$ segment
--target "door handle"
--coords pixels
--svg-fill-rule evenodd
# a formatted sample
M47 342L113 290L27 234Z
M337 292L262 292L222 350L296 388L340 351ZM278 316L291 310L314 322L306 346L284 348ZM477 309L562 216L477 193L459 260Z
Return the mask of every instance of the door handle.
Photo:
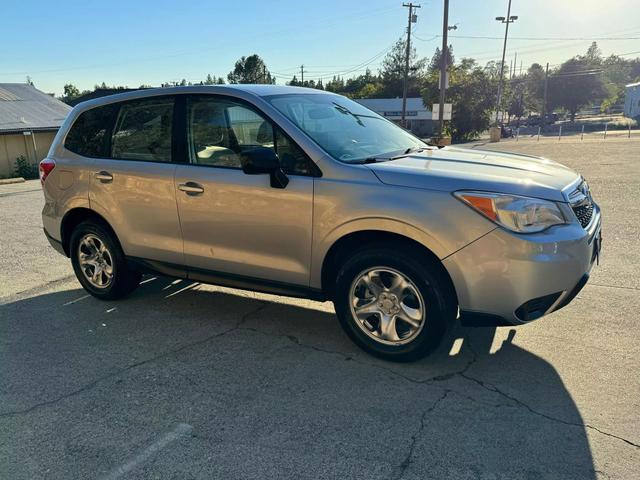
M108 183L113 181L113 176L108 172L104 171L100 171L95 174L95 178L99 180L103 183Z
M204 192L204 188L200 185L198 183L192 182L186 182L186 183L178 185L178 189L188 194L189 195L198 195L203 193Z

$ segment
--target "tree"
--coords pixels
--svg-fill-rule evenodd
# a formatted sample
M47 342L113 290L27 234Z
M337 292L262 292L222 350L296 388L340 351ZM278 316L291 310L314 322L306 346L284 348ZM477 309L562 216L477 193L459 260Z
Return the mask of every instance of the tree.
M521 77L516 77L507 81L509 87L504 90L506 90L505 94L507 111L509 116L515 116L519 122L524 113L524 95L526 86L525 79Z
M328 82L325 86L325 90L328 91L335 93L340 93L344 91L345 85L344 80L339 76L333 76L332 80Z
M213 85L215 84L214 80L210 74L208 74L204 82L204 85Z
M394 45L384 58L380 72L382 87L385 96L394 97L402 96L403 92L404 75L406 56L406 39L400 38ZM419 80L423 73L426 65L426 59L422 58L418 58L415 48L410 48L409 63L408 89L407 96L415 96L420 94L420 89Z
M292 86L302 86L302 82L298 80L296 75L294 75L292 79L288 82L287 81L287 85Z
M63 95L66 99L70 100L79 96L80 96L80 92L78 88L74 85L69 83L70 84L65 84L63 88Z
M597 42L594 41L587 50L587 52L583 55L578 57L579 59L584 61L590 66L598 66L602 64L602 56L601 51L597 45Z
M440 48L436 47L435 51L427 68L427 72L431 73L435 71L439 71L441 67L441 63L442 53ZM453 48L450 44L447 49L447 67L449 67L455 63L455 60L453 54Z
M552 107L563 107L569 112L572 123L578 109L595 101L603 98L607 95L602 78L602 73L591 68L592 64L583 57L575 57L563 63L555 73L550 76L548 83L549 95L549 100Z
M270 84L274 83L273 79L264 62L256 53L248 57L242 57L235 63L234 70L228 74L227 78L230 84Z
M524 106L528 111L542 112L544 99L544 89L545 69L539 63L534 63L528 68L524 81Z
M459 64L450 67L449 86L447 90L447 101L453 104L452 120L448 122L446 129L454 140L467 140L475 138L489 127L491 114L495 108L495 93L497 89L497 77L493 75L491 71L477 65L474 59L463 58ZM431 105L439 100L438 72L432 72L423 83L422 95L425 105Z

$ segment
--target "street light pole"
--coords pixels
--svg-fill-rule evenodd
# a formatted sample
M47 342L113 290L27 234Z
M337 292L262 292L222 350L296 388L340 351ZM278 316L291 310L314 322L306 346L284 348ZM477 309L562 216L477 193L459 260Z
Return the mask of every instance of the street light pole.
M511 4L511 0L508 0L508 9L506 17L496 17L496 20L500 21L505 24L505 34L503 46L502 57L500 68L498 91L497 95L496 112L496 125L498 125L498 114L500 110L501 101L504 70L505 59L507 40L508 36L509 24L514 22L519 17L510 15Z

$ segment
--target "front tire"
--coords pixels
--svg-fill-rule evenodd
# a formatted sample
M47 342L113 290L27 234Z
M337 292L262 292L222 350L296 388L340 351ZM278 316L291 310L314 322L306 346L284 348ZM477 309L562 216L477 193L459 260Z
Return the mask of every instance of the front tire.
M334 303L341 325L350 338L361 348L367 352L387 360L400 362L413 361L428 355L439 345L448 325L455 319L457 307L454 293L441 266L415 248L392 248L382 245L362 249L345 261L336 276Z
M88 220L79 224L73 231L70 241L70 254L74 271L78 280L86 291L95 297L104 300L113 300L123 298L135 290L141 281L141 274L129 268L122 250L114 234L100 222Z

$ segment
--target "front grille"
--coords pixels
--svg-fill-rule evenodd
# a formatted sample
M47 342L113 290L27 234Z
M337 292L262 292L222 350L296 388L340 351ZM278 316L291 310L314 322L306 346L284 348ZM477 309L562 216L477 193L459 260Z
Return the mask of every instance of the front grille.
M593 205L590 200L589 203L578 206L571 206L574 212L582 227L586 228L589 224L593 215L593 211L594 209Z
M575 191L573 191L569 196L570 205L579 222L583 228L586 228L590 223L592 219L594 211L594 206L589 188L586 182L584 180Z

